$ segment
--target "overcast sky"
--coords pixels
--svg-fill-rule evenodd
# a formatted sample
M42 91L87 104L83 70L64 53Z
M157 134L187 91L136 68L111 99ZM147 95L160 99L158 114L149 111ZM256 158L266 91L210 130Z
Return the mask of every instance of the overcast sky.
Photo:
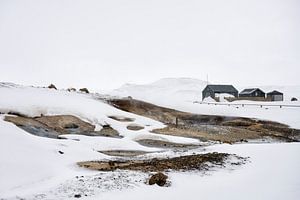
M24 84L41 85L56 84L60 87L83 86L101 89L110 89L118 87L124 83L147 83L166 77L190 77L205 80L208 74L210 83L229 83L243 85L300 85L300 0L158 0L18 0L0 0L0 81L6 81Z

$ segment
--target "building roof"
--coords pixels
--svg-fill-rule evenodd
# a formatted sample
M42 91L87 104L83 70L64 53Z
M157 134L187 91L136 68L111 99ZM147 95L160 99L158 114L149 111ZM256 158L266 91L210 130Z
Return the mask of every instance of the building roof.
M248 89L244 89L241 93L240 91L240 94L250 94L258 90L259 90L263 92L261 89L257 88L246 88Z
M208 88L215 92L220 93L225 93L229 92L232 93L239 92L231 85L207 85L207 89Z
M274 90L274 91L267 93L267 95L282 95L284 94L278 91Z

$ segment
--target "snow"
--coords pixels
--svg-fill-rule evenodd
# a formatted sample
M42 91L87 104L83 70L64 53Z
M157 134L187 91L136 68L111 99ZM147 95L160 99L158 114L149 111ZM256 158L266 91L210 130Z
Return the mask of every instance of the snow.
M124 138L120 139L101 137L91 137L80 135L65 135L67 140L52 139L39 137L30 134L10 123L3 121L4 115L0 115L0 128L1 132L0 149L0 198L25 195L51 188L66 180L79 174L88 174L92 172L77 168L76 162L99 159L108 158L108 156L97 152L101 150L128 150L157 151L161 149L144 147L135 142L136 139L145 138L143 139L151 138L173 142L188 143L200 143L194 139L160 135L149 133L152 129L165 127L162 123L144 117L121 111L103 102L94 99L89 95L52 90L45 88L38 88L17 86L12 84L2 84L0 87L0 113L16 112L27 116L54 115L65 115L67 114L76 116L95 125L97 129L101 129L103 124L109 124L121 134ZM120 122L107 117L112 115L117 115L135 119L134 123L139 124L145 127L143 130L132 132L125 127L131 122ZM63 151L65 154L59 154L58 151Z
M222 102L224 105L219 104L193 103L202 101L202 91L206 85L206 83L197 79L177 78L173 78L171 79L163 79L150 85L127 85L111 92L110 94L122 97L131 96L134 98L152 103L158 105L192 113L214 115L218 115L235 116L255 118L280 122L288 125L294 128L300 128L300 104L299 102L293 102L289 101L290 96L294 96L300 99L300 86L272 86L260 87L263 89L267 89L265 91L276 89L283 92L286 100L282 102L268 102L246 101ZM299 106L299 107L284 107L280 108L280 105L288 105ZM204 102L214 102L210 99L205 99ZM233 104L244 104L244 107L240 105L237 106ZM257 106L247 105L246 104L258 104ZM185 91L189 91L190 96ZM261 108L260 105L266 105Z
M224 98L234 98L234 96L230 94L224 93L219 93L221 94L216 94L216 98L217 96L219 98L219 102L229 102Z
M224 169L213 172L209 175L205 175L198 173L171 173L172 186L168 188L160 188L156 186L151 187L145 186L126 191L110 192L99 195L99 199L140 199L150 200L157 199L195 199L195 198L211 200L221 199L244 200L264 200L268 199L277 200L287 199L292 200L298 200L300 195L300 156L299 158L300 147L299 143L293 143L289 144L253 144L231 145L221 145L210 147L207 151L212 151L234 153L244 156L251 156L251 162L240 168L233 170Z
M203 99L203 102L209 102L213 103L217 101L211 97L207 97Z
M111 95L115 95L124 97L131 96L134 98L140 99L146 101L156 103L154 102L159 102L162 104L167 105L170 100L174 100L181 99L184 101L189 101L192 99L202 99L202 91L204 87L205 87L207 83L203 81L195 79L187 78L166 78L147 85L142 85L126 84L120 88L110 92Z
M241 144L229 145L225 144L210 146L185 153L222 152L232 153L249 158L250 162L241 167L220 169L205 174L198 172L172 172L168 174L172 182L171 187L163 188L156 186L149 186L144 184L145 174L125 172L102 173L86 170L78 167L75 162L102 159L111 159L111 157L97 152L103 150L139 150L153 152L149 157L166 155L175 156L174 152L165 152L161 153L161 149L144 147L134 141L138 139L156 139L181 143L200 143L195 139L153 134L149 132L153 129L165 127L162 123L140 116L119 110L99 100L94 99L92 95L71 92L51 90L44 88L23 87L14 84L0 83L0 113L15 112L31 116L69 114L76 116L95 125L97 130L101 130L103 124L108 123L122 135L122 139L76 135L64 135L67 139L61 140L38 137L30 134L10 123L3 121L4 114L0 114L0 199L15 199L19 196L28 199L68 199L71 192L92 187L98 188L95 178L107 177L104 188L99 188L98 192L89 197L82 197L82 199L152 199L190 199L194 198L213 199L251 199L263 200L267 199L278 200L283 199L298 200L300 195L300 147L300 143ZM115 95L130 96L161 105L185 111L204 114L215 114L245 116L279 121L295 127L300 127L300 108L273 107L245 106L212 105L193 103L201 97L201 92L204 82L192 79L166 79L146 86L128 85L111 93ZM131 131L126 128L131 122L118 122L107 116L122 116L135 119L134 124L144 125L145 129L138 131ZM77 176L85 176L85 183L73 180ZM120 175L127 176L130 182L118 178ZM38 194L44 194L48 197L34 196ZM239 103L252 103L243 101ZM58 150L65 153L61 155ZM86 184L84 188L82 184Z

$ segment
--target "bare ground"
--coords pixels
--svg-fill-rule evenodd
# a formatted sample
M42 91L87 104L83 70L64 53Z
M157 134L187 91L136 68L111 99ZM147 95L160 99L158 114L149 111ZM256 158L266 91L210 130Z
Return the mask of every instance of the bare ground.
M20 128L32 134L39 136L53 138L60 138L59 135L70 134L77 134L91 136L98 136L113 137L120 138L119 133L108 125L104 126L100 131L95 131L95 126L78 118L74 116L68 115L58 115L54 116L45 116L37 117L31 118L33 117L19 116L6 116L4 120L13 123Z
M225 153L218 153L214 152L216 153L211 153L194 155L182 156L178 157L158 159L156 158L148 160L138 160L116 161L97 161L79 162L78 165L89 169L101 171L113 171L118 169L121 170L130 170L146 172L154 172L174 170L177 171L202 170L208 170L214 166L225 167L225 165L228 161L231 165L241 165L246 163L247 159L239 156ZM236 159L230 159L234 157Z
M141 145L149 147L152 147L166 149L172 148L170 149L193 149L201 147L200 145L193 144L189 144L175 143L166 141L150 139L142 139L135 142L137 142Z
M128 130L138 131L144 129L144 127L138 124L129 124L127 127Z
M153 131L154 133L178 136L197 138L203 141L209 140L227 143L246 142L249 140L262 140L262 141L271 139L273 140L287 142L296 142L300 141L300 130L289 128L287 125L275 122L241 117L232 117L212 115L202 115L183 112L158 106L145 102L129 98L125 98L121 99L114 99L108 100L109 103L119 109L130 112L157 120L169 126L163 129L157 129Z

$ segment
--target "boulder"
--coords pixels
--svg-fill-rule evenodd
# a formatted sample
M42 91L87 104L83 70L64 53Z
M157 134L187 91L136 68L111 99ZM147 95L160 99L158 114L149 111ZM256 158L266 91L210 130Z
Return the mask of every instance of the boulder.
M292 100L290 101L298 101L298 99L294 97L290 99Z
M53 89L57 90L56 86L54 84L50 84L48 87L49 89Z
M85 93L89 93L89 90L86 88L82 88L80 89L79 90L79 91Z
M67 91L72 92L76 92L76 89L74 88L68 88Z
M150 179L149 180L149 185L153 185L156 184L160 186L161 186L161 187L166 185L168 176L167 176L164 174L160 172L159 173L152 175Z

